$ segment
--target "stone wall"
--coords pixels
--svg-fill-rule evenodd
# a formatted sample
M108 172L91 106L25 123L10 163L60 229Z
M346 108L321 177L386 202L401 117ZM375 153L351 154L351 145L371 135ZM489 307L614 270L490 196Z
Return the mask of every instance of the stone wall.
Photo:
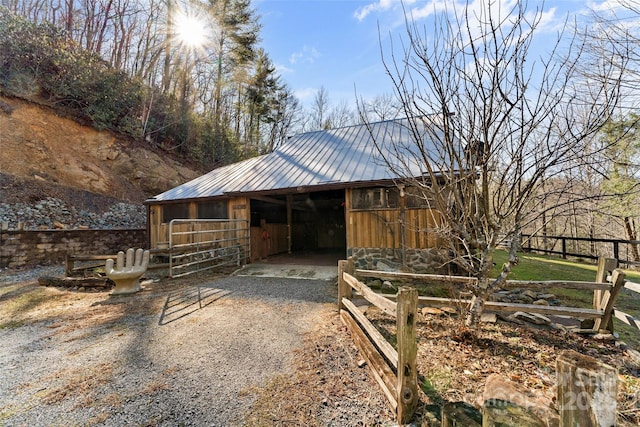
M0 268L14 268L37 265L64 264L65 254L104 255L114 254L121 250L125 250L131 247L139 247L146 248L147 242L147 236L146 229L131 229L89 230L76 229L72 230L0 230Z
M402 265L402 249L378 248L349 248L346 254L354 260L355 268L372 270L393 271L409 270L415 273L428 274L447 274L446 255L442 250L434 248L418 249L409 248L405 249L405 266Z

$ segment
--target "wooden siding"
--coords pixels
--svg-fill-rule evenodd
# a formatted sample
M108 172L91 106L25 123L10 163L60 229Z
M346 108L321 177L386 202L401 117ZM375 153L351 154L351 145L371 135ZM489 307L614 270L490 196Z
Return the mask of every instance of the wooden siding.
M346 201L347 244L349 248L381 248L398 249L402 248L402 239L403 230L401 218L402 212L399 208L387 209L351 210L351 193L347 190ZM439 242L433 230L440 216L437 211L433 211L429 209L417 209L413 208L404 210L405 221L404 236L406 248L426 248L437 247Z
M267 223L260 227L251 227L251 261L259 260L275 254L284 253L288 251L288 226L285 224L271 224ZM262 236L264 231L267 232L266 236Z
M158 248L167 247L169 240L169 221L165 221L163 217L163 205L160 204L150 205L149 214L150 244L151 248ZM228 199L228 219L240 219L249 221L250 217L250 208L249 199L242 197ZM198 202L193 201L184 203L188 205L189 219L196 219L198 210ZM220 225L210 224L208 229L219 229ZM246 237L247 231L243 231L239 238ZM190 226L187 224L180 224L178 229ZM172 244L182 244L188 242L180 240Z

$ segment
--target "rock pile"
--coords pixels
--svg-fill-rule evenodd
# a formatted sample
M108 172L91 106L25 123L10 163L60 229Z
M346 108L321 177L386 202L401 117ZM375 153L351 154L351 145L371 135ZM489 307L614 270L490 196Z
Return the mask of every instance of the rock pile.
M546 305L550 305L555 306L560 305L560 302L554 294L542 292L537 292L530 289L511 289L509 290L502 290L493 294L490 299L494 301L523 304Z
M114 204L107 211L100 213L91 212L74 207L57 198L50 197L31 204L23 203L10 204L6 203L0 203L0 224L8 226L8 229L17 229L20 222L24 229L82 228L99 229L144 228L146 224L146 208L142 205L120 203Z

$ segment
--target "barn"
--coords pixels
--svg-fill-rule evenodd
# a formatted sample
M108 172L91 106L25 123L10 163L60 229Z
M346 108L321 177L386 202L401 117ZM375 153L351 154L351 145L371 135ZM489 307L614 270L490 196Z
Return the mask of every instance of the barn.
M415 121L400 119L305 133L294 136L271 153L222 167L147 200L149 247L169 250L174 256L174 264L198 264L201 269L215 264L214 259L232 259L236 262L251 262L279 254L333 256L336 260L352 256L359 267L376 268L394 268L402 264L416 271L432 269L437 262L439 242L432 231L438 220L438 213L430 208L427 200L393 173L387 162L392 161L418 178L425 173L414 159L416 135L428 135L415 126ZM385 161L384 152L395 153Z

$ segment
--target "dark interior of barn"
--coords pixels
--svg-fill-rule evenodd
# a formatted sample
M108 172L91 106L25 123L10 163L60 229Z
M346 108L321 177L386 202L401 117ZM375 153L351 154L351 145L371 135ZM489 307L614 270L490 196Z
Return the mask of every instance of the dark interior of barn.
M335 254L339 257L343 257L346 252L346 232L344 206L345 194L344 190L334 190L306 193L297 193L289 196L285 195L255 196L251 198L251 228L264 227L268 224L279 224L285 226L291 221L291 245L290 249L292 254L301 256ZM290 248L279 245L278 253L288 253ZM269 236L275 240L277 236ZM283 231L279 233L288 233L288 231ZM288 247L288 235L286 245Z

